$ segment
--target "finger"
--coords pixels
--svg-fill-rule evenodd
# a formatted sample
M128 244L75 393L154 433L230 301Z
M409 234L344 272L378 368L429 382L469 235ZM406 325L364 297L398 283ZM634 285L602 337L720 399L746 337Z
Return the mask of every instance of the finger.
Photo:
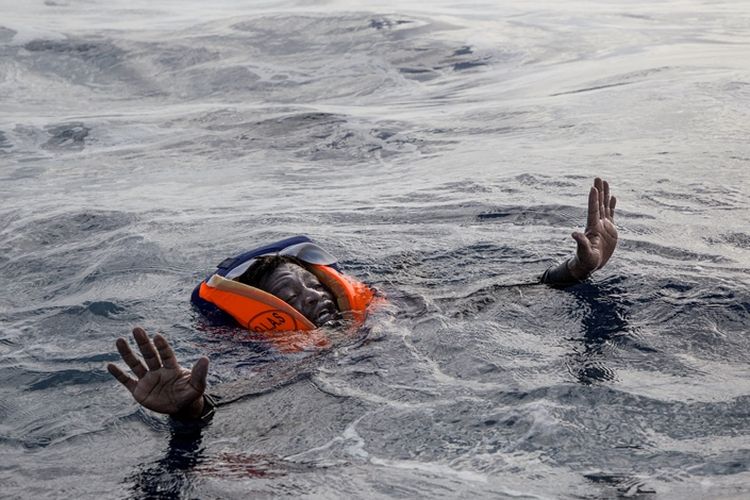
M206 385L206 381L209 365L209 361L207 357L201 357L192 368L190 385L194 388L201 394L205 393Z
M600 217L599 212L599 196L598 191L596 187L592 187L590 190L588 202L588 208L587 229L595 226L598 222Z
M162 363L165 368L179 368L179 364L171 347L164 337L158 334L154 338L154 343L158 351Z
M145 376L147 372L147 368L137 356L132 351L126 340L122 338L118 338L116 341L116 346L119 353L125 363L129 366L132 371L139 379Z
M604 209L604 193L603 182L601 178L597 177L594 181L594 185L597 189L598 193L598 198L599 218L604 217L605 212Z
M603 180L603 210L601 214L602 218L603 217L609 218L610 194L610 188L608 182L605 180Z
M137 343L146 364L150 370L157 370L162 366L157 352L153 344L146 333L142 328L136 327L133 331L133 335Z
M610 200L609 217L611 221L614 221L614 217L616 204L617 200L616 197L612 196Z
M131 394L134 392L137 382L126 374L120 368L110 362L107 366L108 372L113 376L128 389Z

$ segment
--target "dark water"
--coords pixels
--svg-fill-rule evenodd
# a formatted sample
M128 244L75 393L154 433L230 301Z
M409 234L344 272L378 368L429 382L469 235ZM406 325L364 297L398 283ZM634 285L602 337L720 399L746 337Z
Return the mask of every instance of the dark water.
M750 106L750 7L741 1L455 3L169 2L0 1L0 276L0 480L3 498L60 498L307 496L315 498L601 498L742 498L750 493L750 239L748 122ZM348 272L373 283L391 298L356 335L339 334L334 350L283 357L238 339L238 331L209 329L188 307L189 290L220 260L263 241L305 232L341 258ZM246 397L222 409L200 440L172 435L165 420L138 408L103 368L116 357L113 343L135 325L165 333L187 365L206 353L214 390ZM594 174L609 178L619 199L620 246L609 267L587 284L565 290L523 285L573 249L569 232L584 222L585 193Z

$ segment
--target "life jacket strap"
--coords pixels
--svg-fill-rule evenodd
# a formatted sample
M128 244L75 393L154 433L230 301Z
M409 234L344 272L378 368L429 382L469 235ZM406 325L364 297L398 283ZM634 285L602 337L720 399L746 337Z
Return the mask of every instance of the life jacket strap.
M374 298L374 294L373 290L363 283L355 281L340 273L331 267L320 265L309 265L308 268L319 280L324 285L330 289L337 300L338 308L347 319L360 323L365 320L367 308Z

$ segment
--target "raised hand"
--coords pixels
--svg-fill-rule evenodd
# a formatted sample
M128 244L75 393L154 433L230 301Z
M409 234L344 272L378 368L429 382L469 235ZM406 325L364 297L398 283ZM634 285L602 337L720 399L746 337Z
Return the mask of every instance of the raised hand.
M181 367L177 361L173 351L166 340L159 334L154 336L153 343L142 328L137 327L133 331L133 336L143 357L144 362L132 352L126 340L122 338L117 338L116 347L123 360L136 376L137 380L131 377L114 364L110 363L107 367L108 371L128 389L138 403L153 411L185 418L197 418L202 414L204 403L203 394L205 390L209 362L206 357L200 358L190 371Z
M614 215L616 203L616 198L610 195L610 191L608 183L597 177L594 181L594 185L590 190L588 201L588 215L586 227L584 232L575 232L571 235L577 242L576 256L568 264L568 268L575 278L582 280L589 276L594 271L601 268L608 262L614 251L617 243L618 235L614 222Z

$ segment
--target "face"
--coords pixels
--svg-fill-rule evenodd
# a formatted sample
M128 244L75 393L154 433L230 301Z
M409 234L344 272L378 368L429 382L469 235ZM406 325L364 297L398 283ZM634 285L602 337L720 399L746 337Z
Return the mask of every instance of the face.
M327 322L337 317L337 310L333 296L320 282L316 276L300 266L290 263L285 263L280 265L267 275L261 284L264 290L283 300L300 312L317 326L321 326Z

